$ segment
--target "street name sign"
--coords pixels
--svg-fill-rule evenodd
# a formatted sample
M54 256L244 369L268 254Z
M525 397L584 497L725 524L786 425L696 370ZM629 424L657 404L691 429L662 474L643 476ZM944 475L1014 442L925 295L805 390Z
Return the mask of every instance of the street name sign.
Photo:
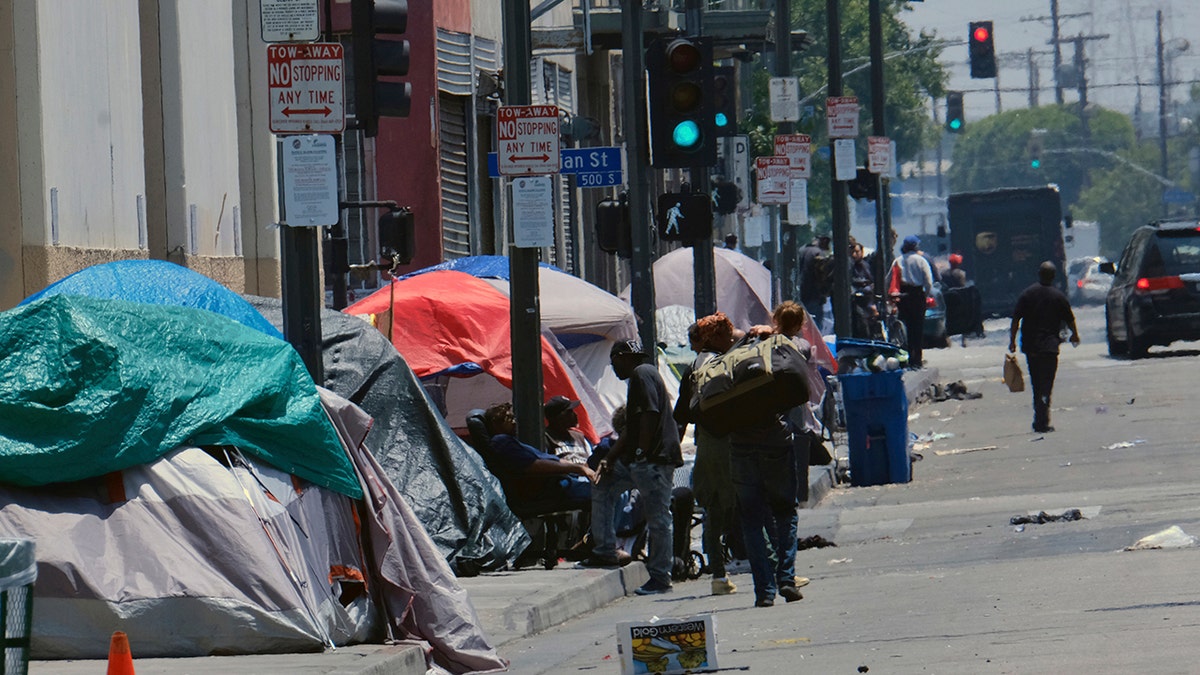
M811 178L811 151L812 145L810 136L805 134L784 134L775 136L775 155L787 157L792 169L792 178L797 179L806 179Z
M288 42L309 42L317 40L319 36L318 0L260 0L260 23L262 40L267 43Z
M622 185L624 180L620 146L602 146L585 148L564 148L560 149L561 163L559 174L576 176L576 186L580 188L608 187ZM487 157L489 177L500 177L498 152L490 152Z
M791 200L790 182L791 176L791 168L787 157L773 156L771 157L756 157L756 172L758 203L763 204L788 204Z
M829 138L834 139L854 138L858 136L859 130L859 106L857 97L849 96L827 97L826 108L827 129Z
M528 105L524 106L500 106L497 113L498 137L498 167L500 175L541 175L559 173L561 166L559 132L559 108L553 105Z
M345 128L343 46L335 43L314 43L310 44L273 44L267 46L270 132L282 134L293 133L341 133Z

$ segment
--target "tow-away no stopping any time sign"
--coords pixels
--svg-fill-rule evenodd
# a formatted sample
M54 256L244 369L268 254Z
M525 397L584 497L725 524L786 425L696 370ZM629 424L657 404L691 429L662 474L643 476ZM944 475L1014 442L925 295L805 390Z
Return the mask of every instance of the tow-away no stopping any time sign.
M500 175L537 175L559 173L561 167L559 133L559 111L556 105L529 105L525 106L501 106L498 110L498 167Z
M270 104L270 130L275 133L341 133L344 129L345 121L343 81L344 77L343 46L335 43L310 43L306 44L273 44L268 46L268 72Z

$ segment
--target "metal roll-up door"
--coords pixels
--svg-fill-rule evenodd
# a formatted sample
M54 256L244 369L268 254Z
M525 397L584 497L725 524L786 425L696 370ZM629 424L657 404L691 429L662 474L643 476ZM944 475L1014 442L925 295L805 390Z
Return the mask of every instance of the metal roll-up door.
M439 151L440 155L443 255L446 260L459 258L471 255L467 131L465 113L468 97L439 94Z

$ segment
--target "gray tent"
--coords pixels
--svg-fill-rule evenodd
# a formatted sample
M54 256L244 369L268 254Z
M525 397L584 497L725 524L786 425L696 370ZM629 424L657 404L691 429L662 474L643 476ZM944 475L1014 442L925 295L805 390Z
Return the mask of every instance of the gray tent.
M325 387L355 403L375 419L366 442L389 479L409 504L435 544L460 575L465 560L482 569L496 569L511 563L530 544L528 533L509 509L498 481L487 469L477 453L457 437L429 399L422 385L386 337L360 318L331 310L321 311L322 345ZM275 298L246 297L274 325L282 329L282 303Z

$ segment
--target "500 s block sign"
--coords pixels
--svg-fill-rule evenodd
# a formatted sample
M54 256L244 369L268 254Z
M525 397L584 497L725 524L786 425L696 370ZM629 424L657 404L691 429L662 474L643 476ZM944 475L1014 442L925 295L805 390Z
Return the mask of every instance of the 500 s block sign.
M335 43L268 45L268 88L270 99L270 131L277 133L340 133L345 127L343 46Z

